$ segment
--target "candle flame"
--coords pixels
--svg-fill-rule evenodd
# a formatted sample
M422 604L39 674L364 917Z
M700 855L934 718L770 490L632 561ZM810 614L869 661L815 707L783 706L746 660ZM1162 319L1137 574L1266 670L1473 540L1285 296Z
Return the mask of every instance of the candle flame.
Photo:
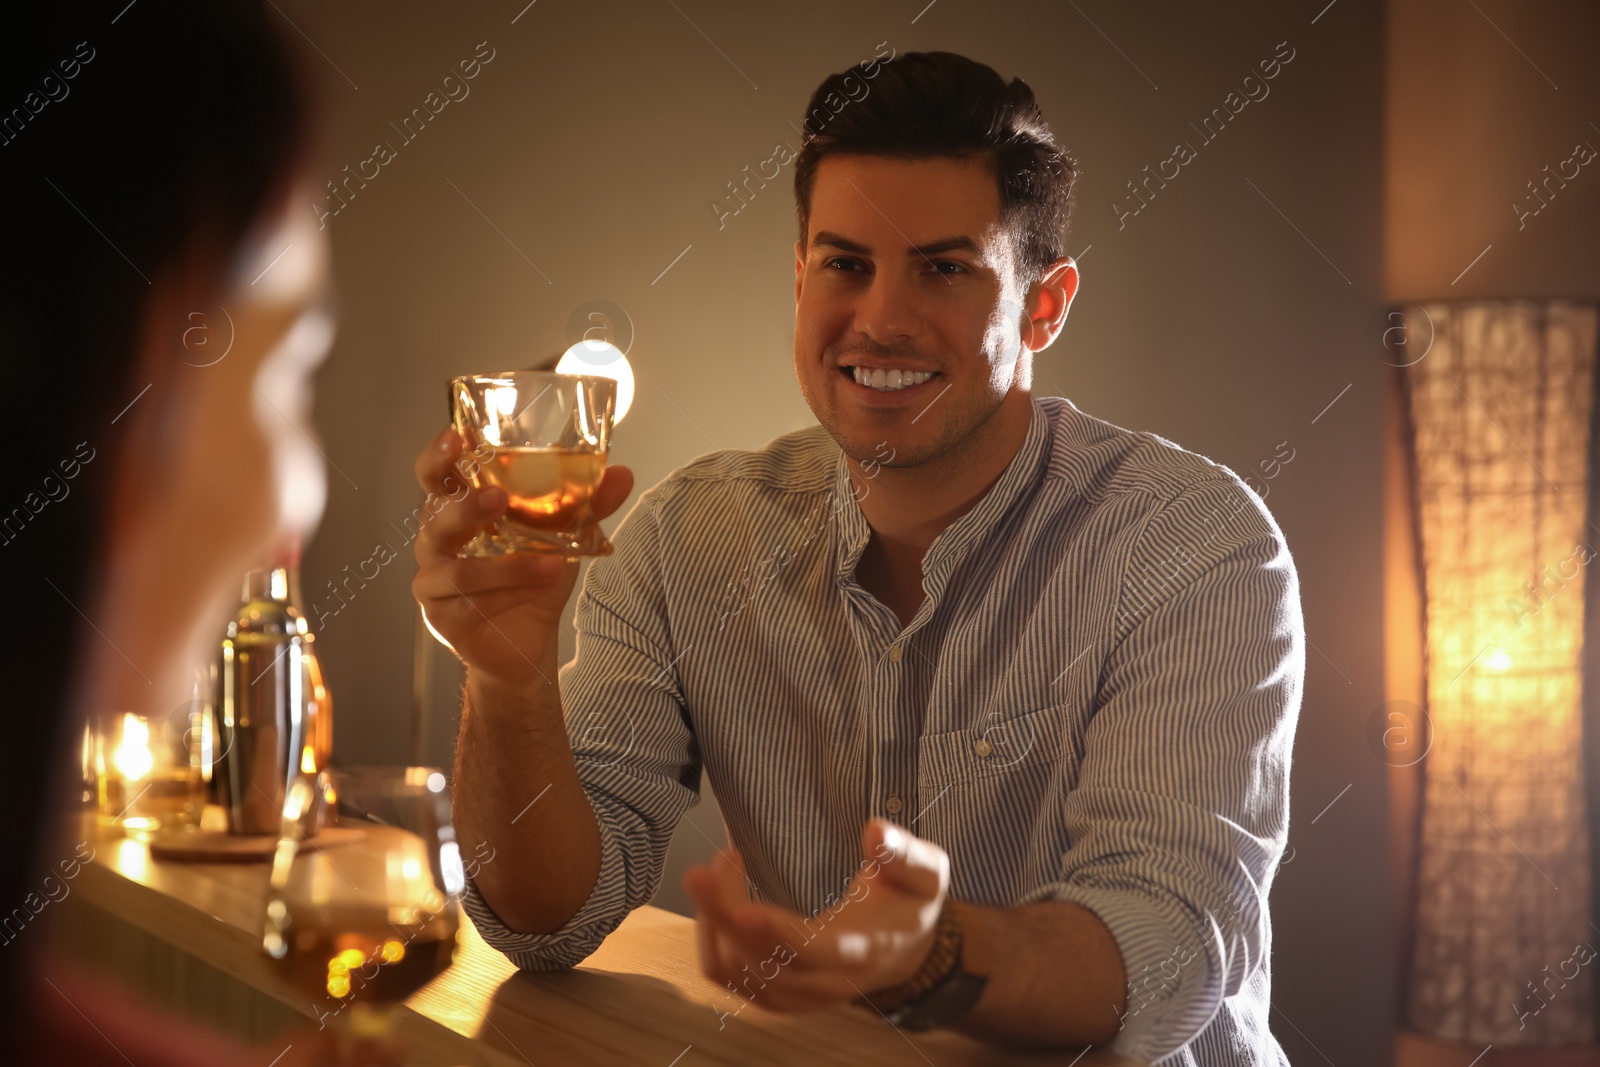
M112 761L118 772L127 782L141 781L152 769L153 761L149 748L149 735L148 726L143 719L132 713L124 713L121 737Z

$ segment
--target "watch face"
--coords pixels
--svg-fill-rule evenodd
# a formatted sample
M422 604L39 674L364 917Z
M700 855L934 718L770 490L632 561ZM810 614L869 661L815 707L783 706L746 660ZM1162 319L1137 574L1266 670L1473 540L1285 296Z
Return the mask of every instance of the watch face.
M921 999L889 1015L888 1020L895 1025L913 1031L923 1031L950 1024L968 1012L979 998L986 983L986 978L961 971L957 971Z

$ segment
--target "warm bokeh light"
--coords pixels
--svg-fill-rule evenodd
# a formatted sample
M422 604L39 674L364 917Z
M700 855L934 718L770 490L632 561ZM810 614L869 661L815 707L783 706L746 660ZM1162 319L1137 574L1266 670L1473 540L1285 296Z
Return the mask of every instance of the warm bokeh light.
M149 732L147 723L134 713L125 713L123 719L121 739L116 748L113 760L116 770L127 783L141 780L151 772L153 761L149 748Z
M618 382L616 408L612 423L620 423L630 408L635 389L634 373L626 356L610 342L594 340L582 340L568 348L555 367L556 373L608 377Z
M124 838L115 844L117 869L126 877L135 881L143 882L149 876L149 851L146 844L136 839Z

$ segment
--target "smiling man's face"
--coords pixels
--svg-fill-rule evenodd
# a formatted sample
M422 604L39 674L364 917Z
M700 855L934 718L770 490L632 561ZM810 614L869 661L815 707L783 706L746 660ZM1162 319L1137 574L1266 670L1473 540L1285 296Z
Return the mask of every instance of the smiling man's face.
M891 467L918 465L1016 436L1006 432L1030 419L1031 352L1023 345L1025 290L1010 239L1001 226L998 189L992 170L984 159L901 160L883 157L842 155L824 159L817 169L811 198L807 245L796 244L796 374L807 404L847 455L860 462L895 449Z

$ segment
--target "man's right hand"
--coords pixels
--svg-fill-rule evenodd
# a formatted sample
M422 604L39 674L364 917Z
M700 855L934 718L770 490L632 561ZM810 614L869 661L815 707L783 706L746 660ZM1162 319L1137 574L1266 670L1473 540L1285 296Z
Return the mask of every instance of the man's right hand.
M554 682L537 664L553 662L562 612L573 590L579 565L556 557L527 554L460 559L456 552L506 510L506 492L497 488L475 489L456 466L463 444L455 430L446 429L417 456L414 467L417 480L439 508L413 542L418 568L412 590L433 630L446 641L480 680L508 690L524 690L539 682ZM597 519L614 513L633 491L633 473L624 466L608 466L592 501Z

